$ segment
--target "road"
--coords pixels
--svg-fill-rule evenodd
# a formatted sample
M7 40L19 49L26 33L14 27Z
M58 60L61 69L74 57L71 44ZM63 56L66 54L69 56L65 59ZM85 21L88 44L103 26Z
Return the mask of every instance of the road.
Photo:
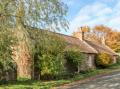
M120 89L120 72L119 72L109 75L97 78L94 80L89 81L81 84L82 83L77 83L77 81L74 85L70 85L66 87L57 88L60 89Z

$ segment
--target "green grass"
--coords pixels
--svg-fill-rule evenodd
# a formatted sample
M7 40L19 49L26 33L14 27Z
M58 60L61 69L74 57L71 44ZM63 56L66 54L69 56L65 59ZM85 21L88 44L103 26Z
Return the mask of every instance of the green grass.
M23 81L24 80L20 80L16 81L10 82L0 86L0 89L49 89L54 86L56 86L67 83L71 83L70 82L69 80L65 80L53 81L44 82L40 81L27 80Z
M108 73L112 72L116 70L120 70L120 65L116 65L112 66L106 69L99 69L91 71L85 72L86 73L81 73L78 75L77 75L73 78L62 80L48 81L36 81L32 80L20 79L17 81L12 81L5 84L0 85L0 89L49 89L53 87L60 86L61 85L70 83L76 81L88 78L94 76L98 75L99 74Z

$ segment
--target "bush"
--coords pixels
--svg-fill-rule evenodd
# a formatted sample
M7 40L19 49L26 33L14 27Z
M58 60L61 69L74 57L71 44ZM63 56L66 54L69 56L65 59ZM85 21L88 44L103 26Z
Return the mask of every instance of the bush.
M120 64L120 56L118 56L116 60L117 60L117 64Z
M61 75L64 70L64 61L63 63L64 60L62 56L62 54L59 54L55 56L56 55L48 54L41 54L43 55L39 56L38 65L37 66L39 67L39 71L41 76L41 79L54 79L56 76Z
M79 73L80 72L80 68L83 63L84 63L85 59L85 55L84 54L79 51L81 50L72 49L65 52L65 59L67 60L67 64L66 64L68 67L68 71L70 71L74 73L77 73L75 72Z
M111 65L112 64L112 60L110 55L106 53L101 53L97 55L96 63L98 67L107 67Z
M34 62L36 66L35 67L35 73L38 73L35 75L36 77L37 80L39 75L39 79L45 79L45 80L57 78L55 77L59 75L60 76L64 71L64 56L63 52L65 48L65 44L64 40L57 35L51 33L41 32L37 30L35 30L35 34L31 34L31 38L35 39L34 40L35 45L34 50L34 61L36 62ZM36 32L37 31L39 32Z
M0 30L0 80L3 80L4 77L9 77L7 76L11 77L13 76L6 75L7 72L11 70L13 70L13 72L16 67L15 63L12 58L12 53L11 44L12 46L15 42L15 38L13 36L12 32L9 30Z

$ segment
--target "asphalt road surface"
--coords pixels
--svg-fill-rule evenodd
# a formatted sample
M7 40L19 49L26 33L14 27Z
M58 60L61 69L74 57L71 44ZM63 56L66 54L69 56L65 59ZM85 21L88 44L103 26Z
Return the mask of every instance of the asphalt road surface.
M72 85L65 87L61 87L57 89L120 89L120 72L118 72L110 75L109 75L97 78L94 80L89 81L81 84L80 83L76 83L73 85Z

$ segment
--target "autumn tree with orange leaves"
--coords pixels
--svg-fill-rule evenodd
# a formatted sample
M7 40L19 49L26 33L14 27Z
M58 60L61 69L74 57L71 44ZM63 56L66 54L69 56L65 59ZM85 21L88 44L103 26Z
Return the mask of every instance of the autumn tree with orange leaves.
M93 34L96 34L97 37L99 37L99 39L103 39L101 38L104 37L106 45L107 45L115 51L118 52L116 51L120 51L120 32L116 31L111 28L104 26L100 25L102 26L95 26L93 30L94 30L95 33Z
M86 27L86 26L81 28L84 28L82 29L78 29L78 32L81 32L79 31L84 32L84 35L85 39L93 41L100 43L102 43L103 39L104 39L106 45L107 45L115 51L118 52L120 52L120 32L116 31L109 27L101 25L97 25L99 26L95 26L94 28L90 29L91 28L87 26L87 28ZM75 31L73 34L73 36L75 36L74 33L76 33ZM85 30L87 29L88 29L89 30Z

